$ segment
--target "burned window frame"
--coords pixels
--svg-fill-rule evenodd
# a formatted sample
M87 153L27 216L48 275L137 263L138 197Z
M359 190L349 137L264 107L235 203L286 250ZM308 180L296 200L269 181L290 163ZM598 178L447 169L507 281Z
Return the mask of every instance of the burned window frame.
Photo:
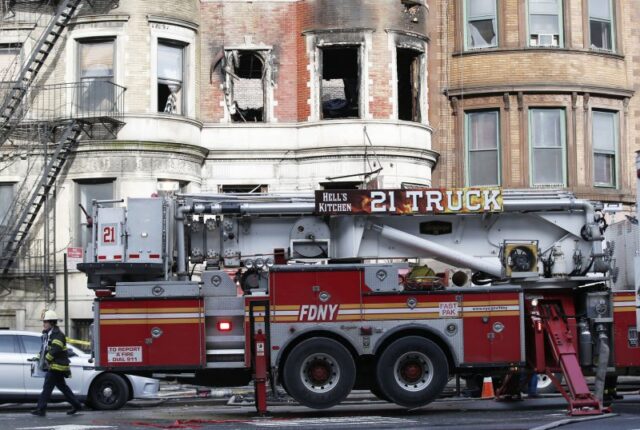
M359 75L360 79L359 94L359 120L370 118L369 95L369 74L368 57L372 47L372 35L376 29L364 27L355 28L326 29L320 30L316 29L304 31L302 35L306 37L307 53L310 59L309 66L311 73L311 83L309 121L322 121L321 83L322 79L322 60L321 49L348 45L359 46Z
M259 59L263 65L262 87L263 97L262 120L252 122L261 123L265 123L270 122L273 118L272 111L272 92L274 85L273 75L274 71L274 59L271 47L239 46L237 47L224 47L222 55L222 63L221 68L226 114L229 122L234 123L244 123L252 121L246 121L238 110L238 106L234 96L235 84L235 80L239 78L235 72L235 65L239 60L240 56L250 53ZM241 120L234 120L234 116L239 114Z
M187 116L187 88L188 84L187 79L188 72L187 67L187 62L188 48L189 44L182 41L160 37L158 37L156 47L156 81L155 85L156 97L156 113L177 116ZM177 48L181 50L182 59L181 70L182 81L168 79L160 77L159 66L159 55L161 46L165 46L173 48ZM180 82L181 87L179 96L180 98L180 112L167 112L167 107L168 99L165 104L165 108L160 111L160 92L159 87L163 80L163 84L169 86L169 82Z
M395 68L394 72L395 80L395 115L398 120L419 123L426 123L428 114L427 95L428 90L426 81L427 75L427 47L428 39L399 33L393 35L394 39L395 49L394 55L395 61ZM399 69L400 65L399 60L399 53L401 50L412 51L415 56L413 61L417 63L418 67L416 80L418 85L417 91L411 96L415 105L412 110L413 112L411 119L405 119L401 118L401 110L400 106L401 102L401 87L400 89L401 79Z
M364 119L364 105L363 90L365 82L363 78L363 69L364 48L363 44L345 42L347 43L334 43L317 45L318 70L318 111L320 120L353 119ZM351 115L327 117L325 115L323 96L324 80L325 82L324 66L325 52L331 50L345 50L352 49L357 52L356 65L358 74L357 81L357 113L355 116ZM347 85L344 83L345 102L347 102L345 108L349 108L347 97Z

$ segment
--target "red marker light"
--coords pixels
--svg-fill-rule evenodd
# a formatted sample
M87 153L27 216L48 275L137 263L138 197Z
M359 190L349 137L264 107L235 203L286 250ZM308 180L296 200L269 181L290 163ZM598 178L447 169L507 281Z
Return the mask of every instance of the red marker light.
M218 332L219 331L223 332L227 331L231 331L232 327L232 326L231 322L225 321L221 321L217 323Z

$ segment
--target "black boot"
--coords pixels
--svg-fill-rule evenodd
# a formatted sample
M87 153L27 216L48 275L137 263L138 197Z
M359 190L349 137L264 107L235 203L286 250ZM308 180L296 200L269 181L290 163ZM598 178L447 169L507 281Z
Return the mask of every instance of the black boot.
M78 411L82 410L82 406L80 405L76 405L78 406L72 406L72 409L69 410L65 413L68 415L73 415L77 413Z
M35 409L30 412L32 415L39 416L46 416L46 411L44 410L39 409Z

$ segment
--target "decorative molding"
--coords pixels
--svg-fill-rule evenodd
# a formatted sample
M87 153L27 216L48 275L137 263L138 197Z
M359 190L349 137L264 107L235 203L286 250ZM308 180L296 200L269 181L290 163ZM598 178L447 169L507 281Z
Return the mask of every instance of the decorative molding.
M510 98L510 94L507 92L506 91L503 95L504 106L506 111L509 111L511 108Z
M630 98L635 94L635 90L613 87L604 87L585 85L576 85L571 83L561 84L552 84L530 83L532 84L512 85L502 85L479 87L470 87L450 88L444 91L446 96L453 97L474 97L490 95L495 95L507 93L515 93L519 92L528 93L567 94L574 92L579 94L588 93L610 97L621 98Z
M128 15L86 15L82 16L79 16L71 20L70 25L79 25L99 23L114 22L129 22L130 16Z
M199 26L197 23L176 18L170 17L161 16L153 15L148 15L147 18L149 23L156 23L177 26L189 29L198 32Z
M572 102L571 101L572 110L577 110L578 93L576 92L572 92L571 98Z
M524 95L522 91L521 91L517 93L517 97L518 109L519 111L523 111L524 107Z
M455 97L451 97L450 104L451 102L452 114L453 116L457 116L458 115L459 105L459 100L458 98L454 96Z
M590 101L590 93L584 93L583 96L583 107L585 112L587 112L589 110L590 106L589 107Z
M538 51L549 52L554 52L558 54L588 55L615 59L623 61L625 56L617 53L587 49L546 47L532 47L510 48L499 48L489 48L475 49L467 51L458 51L451 54L452 56L457 58L469 56L484 55L501 55L526 52L529 53Z

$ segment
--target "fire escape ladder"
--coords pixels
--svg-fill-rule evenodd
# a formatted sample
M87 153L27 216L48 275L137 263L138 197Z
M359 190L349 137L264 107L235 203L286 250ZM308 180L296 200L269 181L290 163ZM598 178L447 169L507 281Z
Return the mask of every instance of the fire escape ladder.
M61 35L83 0L63 0L41 35L38 39L28 59L21 67L16 83L9 89L0 109L0 146L7 140L13 129L20 121L20 115L24 113L24 109L19 109L29 89L34 83L46 60L53 50Z
M7 237L5 245L0 258L0 269L3 275L7 274L15 260L19 250L26 238L37 217L40 210L47 200L59 174L62 170L65 163L79 139L82 132L82 123L77 120L71 120L61 126L61 130L57 133L53 133L59 135L53 153L46 161L37 185L31 194L26 204L20 213L13 228Z
M540 317L549 341L554 358L559 364L569 390L568 394L553 374L553 370L547 368L546 372L561 393L569 403L569 414L574 415L599 415L605 412L600 401L590 391L582 371L574 344L574 338L569 325L560 308L558 303L547 303L540 305Z

